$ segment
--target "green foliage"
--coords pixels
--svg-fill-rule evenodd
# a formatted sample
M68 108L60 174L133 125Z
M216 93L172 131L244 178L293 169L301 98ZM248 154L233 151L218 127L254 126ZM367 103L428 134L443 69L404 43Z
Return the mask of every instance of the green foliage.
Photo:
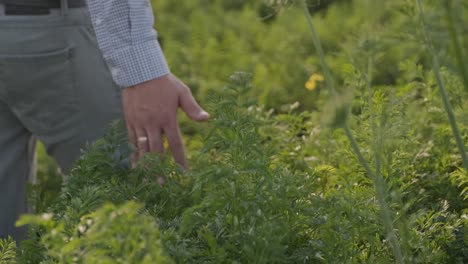
M20 220L20 224L33 224L45 227L41 241L47 250L47 259L40 263L148 263L173 263L162 250L160 233L153 219L145 214L140 212L142 207L133 202L129 202L119 207L110 204L106 204L101 208L90 214L83 216L70 235L65 231L66 227L64 221L55 220L52 214L45 214L37 216L27 216Z
M458 169L450 174L450 178L451 178L453 184L462 189L460 195L463 200L468 200L468 175L466 172L466 170L460 169Z
M10 236L9 238L4 240L0 240L0 264L15 264L16 262L16 258L17 250L16 243Z
M29 205L34 212L40 213L46 211L51 203L56 199L61 188L62 182L62 176L54 160L46 154L45 146L39 142L37 148L36 152L37 158L37 182L41 182L39 184L27 186L29 187L28 194L29 200L28 198Z

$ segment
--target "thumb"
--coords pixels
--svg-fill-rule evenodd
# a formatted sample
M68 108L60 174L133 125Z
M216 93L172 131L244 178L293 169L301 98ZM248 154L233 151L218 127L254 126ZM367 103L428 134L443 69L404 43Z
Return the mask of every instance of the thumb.
M185 112L188 117L195 121L204 121L208 120L210 116L197 102L188 88L187 86L186 88L186 92L183 92L181 96L180 97L180 106L184 112Z

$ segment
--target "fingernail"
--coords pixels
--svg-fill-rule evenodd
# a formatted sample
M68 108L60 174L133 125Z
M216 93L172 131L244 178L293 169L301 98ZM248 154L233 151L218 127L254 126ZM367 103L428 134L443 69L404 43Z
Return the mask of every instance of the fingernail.
M200 114L200 117L203 118L209 118L210 116L211 115L207 112L203 110Z

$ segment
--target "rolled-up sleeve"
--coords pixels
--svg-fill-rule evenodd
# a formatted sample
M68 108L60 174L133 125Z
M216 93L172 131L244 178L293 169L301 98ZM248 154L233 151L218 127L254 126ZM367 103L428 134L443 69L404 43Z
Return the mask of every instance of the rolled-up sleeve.
M131 86L169 74L169 68L157 39L157 32L153 29L154 17L151 5L149 0L88 0L88 7L100 49L107 64L116 83L123 88Z

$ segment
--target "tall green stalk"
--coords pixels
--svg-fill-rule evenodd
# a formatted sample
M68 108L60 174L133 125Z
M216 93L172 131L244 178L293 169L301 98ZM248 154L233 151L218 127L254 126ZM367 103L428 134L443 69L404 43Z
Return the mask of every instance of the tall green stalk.
M389 208L387 203L385 199L386 195L385 181L381 176L374 173L371 169L368 163L362 154L359 146L347 124L343 128L345 133L347 137L350 142L352 149L361 164L364 168L367 174L373 182L380 208L381 208L382 219L384 227L388 233L387 236L391 244L394 256L397 263L404 263L401 247L394 229L393 224L393 219Z
M464 144L457 125L455 117L445 86L442 76L440 72L440 65L438 57L436 52L428 35L428 31L426 22L424 17L424 13L422 5L421 0L416 0L420 17L421 24L422 30L429 54L432 56L432 69L435 75L440 94L444 105L445 110L448 116L452 131L455 138L458 149L462 158L463 164L467 172L468 170L468 158L467 154L465 150Z
M371 89L372 85L372 77L373 59L369 55L367 66L366 84L366 88L368 95L368 105L370 113L370 119L372 132L374 139L374 150L375 162L376 174L381 174L381 169L382 165L380 151L382 145L381 139L377 138L378 134L377 127L375 120L375 115L373 109L373 94Z
M302 0L302 2L304 10L310 30L312 34L312 40L317 52L320 56L319 55L321 65L326 67L322 67L323 69L326 81L326 86L331 96L336 96L336 92L334 88L334 81L331 72L327 66L323 49L320 41L314 27L313 24L312 18L309 11L305 0Z
M394 229L392 216L388 205L386 201L385 181L378 172L378 174L374 173L364 157L354 136L346 121L345 121L342 127L351 145L353 151L364 168L367 174L373 182L379 204L381 209L383 225L386 230L388 238L392 247L394 256L397 263L404 263L401 247ZM334 85L333 77L326 61L324 52L320 40L313 24L312 18L308 9L307 6L306 0L300 0L311 32L313 43L316 49L320 59L322 69L323 69L326 81L327 88L331 96L336 100L337 94Z
M367 66L367 72L365 80L366 84L366 90L368 94L368 104L370 115L370 120L373 137L373 148L375 163L375 175L381 175L383 165L382 164L382 154L384 147L384 137L382 137L382 127L376 124L376 116L374 112L374 108L372 86L373 78L372 74L373 66L373 60L372 56L369 56ZM411 255L409 251L411 247L409 243L409 236L410 232L409 227L407 220L406 213L403 206L400 211L400 225L398 225L400 239L401 243L401 247L403 251L403 256L408 256L407 262L411 262ZM398 204L403 204L401 198L396 191L394 201ZM386 182L382 180L383 188L387 188Z

